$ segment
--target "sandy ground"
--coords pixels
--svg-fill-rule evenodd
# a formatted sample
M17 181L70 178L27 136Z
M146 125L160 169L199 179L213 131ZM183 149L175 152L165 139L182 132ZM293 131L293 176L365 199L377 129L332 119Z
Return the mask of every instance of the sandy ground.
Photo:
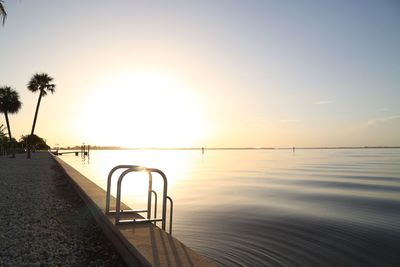
M69 184L60 169L60 168L47 152L33 153L31 160L27 160L24 155L19 155L14 159L0 156L0 266L125 266L123 261L95 223L85 205Z

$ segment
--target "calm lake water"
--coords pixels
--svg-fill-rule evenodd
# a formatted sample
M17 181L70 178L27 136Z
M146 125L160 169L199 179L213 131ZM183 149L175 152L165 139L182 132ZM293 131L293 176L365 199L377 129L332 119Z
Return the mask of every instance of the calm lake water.
M158 168L166 173L169 183L168 193L174 200L173 235L190 247L226 266L400 266L400 149L337 149L303 150L298 149L295 153L290 150L206 150L203 156L201 151L166 150L92 151L89 160L65 154L61 158L105 189L108 171L117 164L128 164ZM145 208L147 180L134 173L131 178L124 179L123 200L134 208Z

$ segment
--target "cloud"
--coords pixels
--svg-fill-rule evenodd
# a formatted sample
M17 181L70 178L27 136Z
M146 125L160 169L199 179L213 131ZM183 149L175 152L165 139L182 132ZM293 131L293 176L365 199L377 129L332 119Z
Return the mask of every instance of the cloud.
M323 105L332 103L332 101L328 100L321 100L314 103L317 105Z
M382 111L388 111L389 109L385 107L383 107L378 110Z
M400 115L393 115L393 116L378 118L374 118L370 119L367 123L368 126L373 125L379 123L384 123L389 122L394 120L398 120L400 119Z

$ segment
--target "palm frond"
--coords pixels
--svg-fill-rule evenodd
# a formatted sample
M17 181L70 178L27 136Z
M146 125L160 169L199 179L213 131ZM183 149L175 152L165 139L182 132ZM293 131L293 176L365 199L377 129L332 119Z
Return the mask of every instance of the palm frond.
M8 86L4 86L0 88L0 112L3 113L8 113L12 114L13 113L17 113L20 109L22 105L21 101L19 99L19 95L17 91Z
M4 7L3 3L4 2L0 0L0 17L2 17L2 24L4 25L7 15L7 13Z
M47 94L47 92L55 93L55 84L52 84L53 78L48 75L49 74L43 73L35 73L29 82L27 86L28 90L29 90L33 92L40 91L42 96L48 95Z

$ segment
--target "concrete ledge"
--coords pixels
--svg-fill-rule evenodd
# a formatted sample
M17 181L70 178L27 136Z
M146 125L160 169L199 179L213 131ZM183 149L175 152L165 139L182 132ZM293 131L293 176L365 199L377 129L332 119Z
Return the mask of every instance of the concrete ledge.
M72 185L87 205L94 217L96 221L106 235L129 266L175 266L179 267L194 266L217 266L216 264L187 247L178 240L156 226L150 223L142 224L115 225L113 215L105 215L105 202L106 192L101 188L56 156L50 153L58 164L61 166ZM115 198L110 202L115 206ZM112 205L111 209L116 209Z

